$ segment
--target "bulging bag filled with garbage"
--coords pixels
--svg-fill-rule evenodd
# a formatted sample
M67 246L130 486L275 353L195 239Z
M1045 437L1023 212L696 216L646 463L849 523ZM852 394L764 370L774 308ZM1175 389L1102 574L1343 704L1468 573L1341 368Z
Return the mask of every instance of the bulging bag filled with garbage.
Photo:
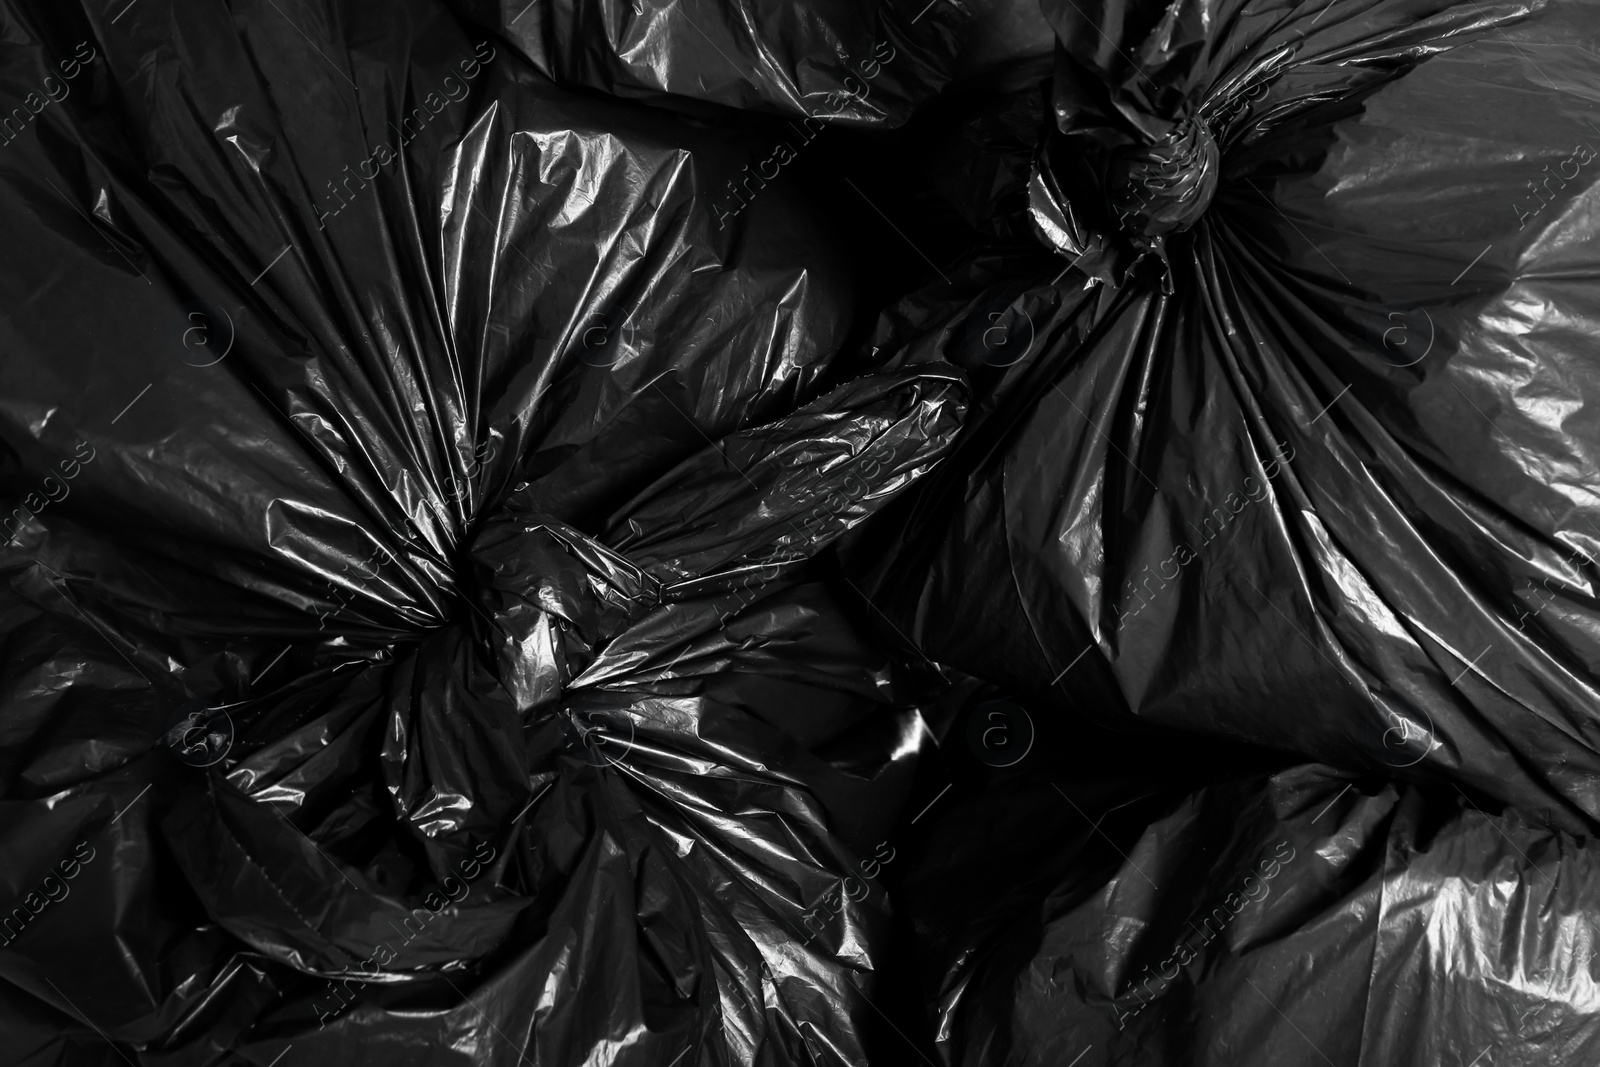
M1037 777L946 803L929 816L928 840L975 842L972 847L912 853L897 902L910 912L941 1053L950 1064L1206 1065L1586 1062L1600 1041L1587 970L1594 914L1584 892L1600 874L1594 841L1533 825L1519 813L1488 814L1458 793L1300 764L1269 775L1214 774L1212 783L1189 793L1131 777L1049 784ZM983 831L1001 818L1025 820L1034 833L1000 838Z
M837 249L790 192L772 190L720 232L712 202L746 158L744 146L703 125L551 85L500 39L467 30L439 5L268 4L244 9L147 0L107 13L71 5L12 5L3 83L41 103L0 145L6 303L0 381L5 497L0 835L0 1026L7 1062L280 1063L807 1063L860 1058L873 965L885 949L885 904L853 879L899 811L927 735L890 662L863 632L819 552L929 472L959 426L965 387L951 368L911 367L825 387L821 379L853 312Z
M0 55L0 643L0 1060L22 1064L740 1067L873 1063L1042 1064L1588 1061L1588 841L1599 818L1592 400L1595 4L1587 0L1043 0L1033 20L955 0L777 4L761 0L117 1L106 8L12 0Z
M1586 484L1596 438L1586 419L1600 385L1585 340L1600 313L1592 288L1593 174L1589 63L1597 22L1592 4L1331 3L1043 4L1059 36L1050 121L1026 176L996 192L996 209L1024 211L1057 262L985 251L886 314L871 344L883 366L949 358L973 375L976 411L950 464L901 511L889 538L853 554L862 589L926 655L1103 725L1202 732L1300 753L1338 766L1461 784L1572 832L1592 832L1600 805L1594 664L1600 660L1594 590L1600 501Z

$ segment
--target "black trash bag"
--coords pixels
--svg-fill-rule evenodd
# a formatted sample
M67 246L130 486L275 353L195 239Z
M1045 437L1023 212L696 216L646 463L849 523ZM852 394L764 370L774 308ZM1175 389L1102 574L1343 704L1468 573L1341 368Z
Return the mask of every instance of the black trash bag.
M1591 832L1600 813L1599 616L1600 499L1587 485L1597 438L1585 415L1600 399L1585 341L1600 313L1587 273L1594 270L1588 74L1599 19L1593 4L1560 5L1521 23L1518 5L1333 3L1130 6L1046 7L1067 37L1056 72L1056 122L1030 186L1033 218L1069 256L1052 264L982 252L885 315L870 346L886 367L942 358L969 369L978 397L952 461L850 558L861 588L926 655L1084 718L1243 739L1349 768L1461 782L1572 832ZM1150 204L1125 204L1137 167ZM1016 204L1020 190L1007 185L995 203Z
M775 424L732 436L685 462L618 514L601 540L524 510L520 498L486 521L469 550L481 603L455 620L339 677L340 663L228 707L228 741L221 753L167 739L183 761L213 768L184 774L159 750L117 777L152 779L140 814L112 813L108 790L91 785L23 804L7 827L30 883L50 884L55 852L81 876L99 851L111 853L77 888L155 908L143 898L167 848L214 924L182 932L181 981L146 1018L119 1018L117 975L89 974L57 952L63 939L101 956L121 934L112 907L95 922L60 908L20 923L4 957L11 984L60 1007L97 1003L85 1020L155 1063L268 1062L291 1049L305 1062L497 1063L580 1062L807 1063L857 1059L872 960L885 936L884 901L851 876L900 810L924 730L914 709L893 710L889 662L865 646L824 585L802 580L808 558L925 473L955 434L961 389L952 375L907 373L860 381ZM61 806L88 855L60 839Z
M142 0L114 11L11 3L0 84L26 98L27 122L3 127L0 166L7 308L0 386L6 544L0 551L1 824L0 1023L10 1063L294 1064L315 1045L320 1061L520 1063L517 1040L559 1060L709 1063L811 1063L824 1039L852 1057L882 901L825 899L896 814L924 734L810 556L927 471L955 432L962 389L947 368L892 372L813 397L851 314L846 273L811 215L774 189L720 233L710 202L746 157L714 132L553 87L501 44L469 35L439 6L276 3L233 10L178 0Z
M846 882L902 804L922 730L914 709L902 709L892 731L869 720L892 709L888 662L865 647L823 585L797 582L806 559L927 471L959 425L959 387L952 377L905 375L859 382L781 422L733 436L687 461L621 511L600 540L525 509L516 497L483 524L470 549L478 609L359 676L331 700L312 702L296 687L232 711L243 759L180 796L162 829L208 915L267 958L329 981L276 1005L263 1034L326 1060L435 1062L444 1032L469 1025L491 1046L461 1062L594 1062L624 1033L619 1061L725 1063L806 1063L857 1058L870 962L885 934L883 904L854 888L818 915L816 907ZM431 995L447 1010L414 1022L406 1009Z
M1333 1067L1414 1063L1585 1064L1600 1051L1600 1022L1594 1010L1592 898L1600 872L1600 852L1594 841L1531 825L1519 814L1488 815L1459 791L1357 779L1326 767L1302 765L1268 777L1222 781L1177 799L1150 796L1150 783L1065 784L947 804L931 818L930 839L981 840L978 849L942 849L914 857L899 900L913 915L944 1058L952 1065L1233 1065L1324 1064ZM1002 841L986 833L1003 807L1007 819L1025 819L1036 832ZM1056 843L1041 863L1038 838Z
M783 0L447 0L464 17L507 38L542 72L562 84L595 88L612 94L693 109L696 104L710 103L850 126L898 126L949 82L957 62L957 41L973 27L975 9L963 0L870 0L795 3Z

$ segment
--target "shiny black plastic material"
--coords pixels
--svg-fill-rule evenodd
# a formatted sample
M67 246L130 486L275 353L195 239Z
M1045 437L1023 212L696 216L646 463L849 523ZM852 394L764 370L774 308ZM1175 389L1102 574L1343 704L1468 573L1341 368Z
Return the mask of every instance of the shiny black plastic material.
M1600 1055L1600 1022L1594 1011L1592 900L1600 861L1596 842L1531 825L1518 814L1488 815L1458 791L1353 779L1328 767L1298 766L1267 778L1227 781L1150 806L1145 782L1098 789L1046 787L1006 797L1007 818L1025 820L1056 843L1042 862L1034 840L1017 838L919 860L901 893L918 929L929 1003L937 1005L940 1052L953 1065L1198 1065L1583 1064ZM928 833L948 839L983 832L994 804L951 804ZM1033 877L1045 867L1071 873Z
M744 159L740 146L672 116L553 86L500 41L467 31L438 5L142 1L120 9L8 4L0 89L50 100L1 143L0 411L6 526L0 579L0 1024L6 1064L787 1064L861 1060L870 978L884 945L886 904L851 877L901 808L927 731L816 554L925 476L954 439L966 390L947 366L884 371L823 391L819 380L851 314L845 270L808 212L777 188L720 228L711 201Z
M959 39L974 21L970 0L871 0L796 3L777 0L449 0L464 16L512 41L539 70L562 83L665 104L712 103L851 126L896 126L949 82Z
M1098 112L1062 105L1085 85L1057 86L1056 137L1106 116L1211 114L1220 156L1217 191L1192 226L1163 236L1164 259L1132 248L1127 234L1071 221L1107 216L1103 190L1069 191L1047 152L1037 161L1033 218L1065 255L1056 265L980 256L887 314L871 344L888 366L948 358L973 374L977 410L953 458L900 514L895 539L852 555L862 588L927 655L1082 717L1242 739L1353 769L1462 783L1572 832L1592 832L1600 813L1600 623L1594 590L1600 523L1591 420L1600 384L1587 351L1596 322L1593 121L1587 115L1598 8L1588 3L1556 4L1528 19L1519 5L1334 2L1325 4L1111 5L1083 8L1109 39L1074 30L1063 50L1106 76ZM1126 253L1123 272L1068 269L1096 231ZM1047 5L1062 32L1079 25L1066 6Z
M949 377L904 375L850 386L786 420L733 436L685 462L620 512L601 541L523 509L516 499L485 521L470 550L481 610L359 675L333 709L290 728L281 713L304 704L277 695L240 735L249 756L181 799L163 827L191 885L219 924L271 960L333 981L309 1004L320 1025L296 1039L304 1049L376 1053L376 1038L408 1033L396 984L444 980L492 958L498 1012L475 1002L514 1043L561 1062L592 1062L601 1033L631 1029L639 1063L697 1049L713 1062L811 1062L818 1039L857 1057L864 964L883 935L881 915L852 896L818 919L813 910L859 861L830 825L873 839L876 805L893 810L909 783L903 765L917 752L920 727L908 708L875 768L841 772L795 745L816 695L833 706L828 738L885 707L886 663L851 641L852 628L825 590L785 575L927 469L959 423L959 387ZM393 811L363 805L326 810L329 796L389 797ZM344 1000L373 988L372 1010L343 1015ZM403 872L433 881L433 893L400 893ZM586 964L566 957L589 943L613 946ZM418 845L429 862L414 873L405 856ZM527 989L565 990L541 1006ZM616 958L624 948L644 955L636 966Z

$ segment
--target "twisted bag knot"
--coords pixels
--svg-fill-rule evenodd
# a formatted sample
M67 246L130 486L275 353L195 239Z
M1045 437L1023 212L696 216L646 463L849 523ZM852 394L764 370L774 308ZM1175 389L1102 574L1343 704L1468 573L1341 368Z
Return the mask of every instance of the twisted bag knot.
M495 644L500 680L519 712L560 699L570 681L582 673L609 641L661 600L661 583L624 556L570 526L543 515L505 513L488 521L472 546L482 617L492 623L488 639Z
M1155 144L1122 146L1113 151L1107 168L1106 185L1111 205L1120 225L1134 243L1150 248L1153 240L1189 229L1205 213L1216 191L1220 166L1220 150L1206 123L1185 121Z

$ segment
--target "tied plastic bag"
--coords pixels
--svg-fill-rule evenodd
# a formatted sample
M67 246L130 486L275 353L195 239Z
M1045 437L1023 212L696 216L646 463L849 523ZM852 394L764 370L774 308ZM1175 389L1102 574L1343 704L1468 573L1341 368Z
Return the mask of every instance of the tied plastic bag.
M1068 257L1050 270L976 257L949 287L931 287L886 316L872 343L890 366L932 357L960 363L974 373L978 412L953 459L899 519L900 537L853 555L863 588L930 657L1105 723L1199 731L1304 754L1336 765L1466 784L1576 833L1600 816L1600 757L1594 668L1600 657L1594 588L1600 501L1584 484L1596 437L1585 416L1598 384L1582 339L1600 311L1582 277L1593 270L1588 66L1595 22L1592 5L1561 6L1519 22L1516 4L1148 4L1046 7L1065 38L1057 67L1055 126L1030 183L1033 219ZM1151 179L1144 202L1126 191L1136 162Z
M562 1061L659 1062L810 1062L821 1036L853 1050L883 902L834 893L895 814L920 744L915 718L808 558L927 470L955 432L961 391L947 370L884 375L813 399L851 311L834 249L786 191L773 189L720 233L711 201L744 157L706 128L551 86L501 42L469 34L437 4L216 6L143 0L121 11L13 4L3 84L52 88L51 103L0 147L0 210L13 253L0 268L8 308L0 373L6 528L0 601L4 890L15 903L0 951L0 1027L20 1063L64 1063L86 1053L175 1065L250 1062L520 1062L524 1045ZM775 947L806 935L810 948L766 964Z
M191 885L217 923L268 958L329 981L276 1008L277 1032L313 1056L371 1058L385 1042L406 1040L427 1063L442 1020L411 1021L403 1007L422 996L448 1001L447 1026L491 1024L489 1061L592 1062L611 1033L632 1033L618 1062L658 1062L692 1049L694 1062L827 1062L832 1048L858 1058L869 967L886 937L883 903L850 874L904 796L921 729L914 710L902 708L887 747L873 718L891 710L887 663L863 646L823 585L795 580L808 558L927 472L959 425L959 386L951 376L900 375L851 384L784 421L729 437L678 467L619 513L599 541L511 502L484 523L471 548L480 610L358 675L320 708L297 686L233 711L245 757L178 800L163 829ZM825 739L856 753L847 772L807 751Z

